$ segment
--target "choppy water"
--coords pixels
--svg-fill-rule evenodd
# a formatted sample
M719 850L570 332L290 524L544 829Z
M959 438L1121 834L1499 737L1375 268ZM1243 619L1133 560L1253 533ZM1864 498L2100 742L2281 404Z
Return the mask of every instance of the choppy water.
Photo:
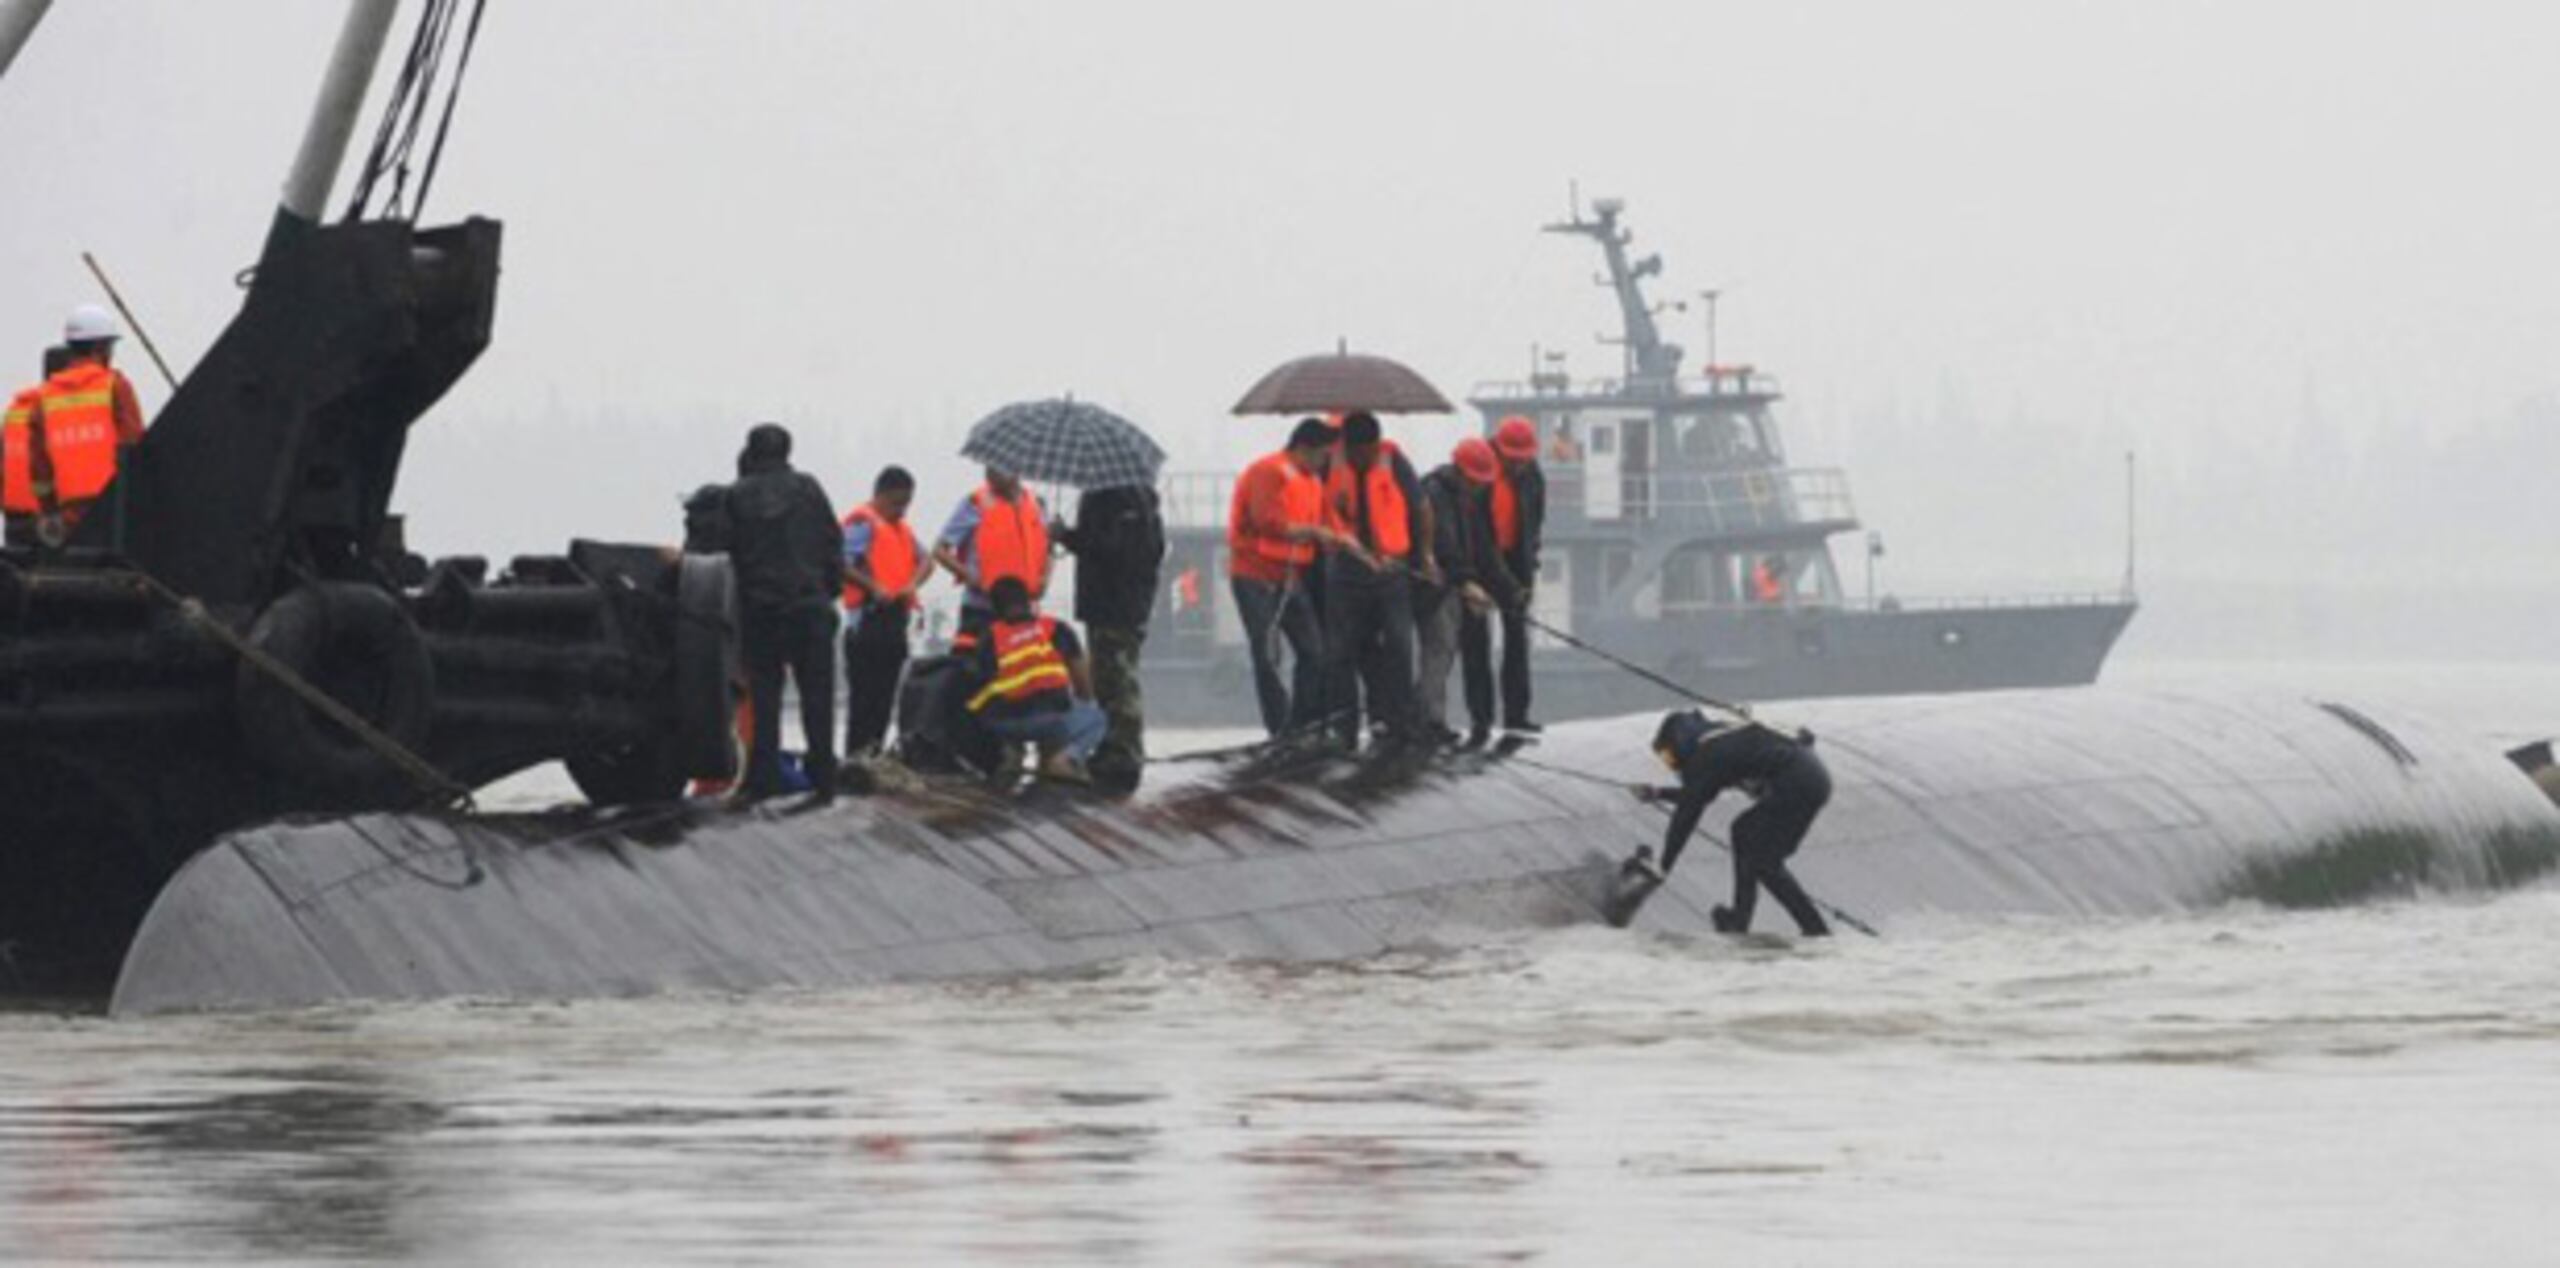
M0 1011L0 1258L34 1261L419 1259L448 1262L795 1261L1105 1263L2543 1264L2559 1259L2560 887L2486 899L2443 899L2301 915L2244 909L2144 922L1949 921L1820 945L1659 941L1592 929L1326 969L1138 963L1082 978L757 997L539 1006L441 1006L138 1021ZM2482 708L2524 714L2510 689Z

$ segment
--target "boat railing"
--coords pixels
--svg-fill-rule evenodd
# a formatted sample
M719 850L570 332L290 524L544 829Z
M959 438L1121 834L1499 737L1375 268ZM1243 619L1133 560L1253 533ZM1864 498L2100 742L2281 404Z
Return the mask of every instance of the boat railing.
M1615 499L1591 499L1587 466L1578 462L1545 463L1551 524L1643 524L1681 533L1730 534L1787 528L1808 523L1849 525L1857 516L1845 473L1839 468L1762 468L1732 471L1623 473L1617 478ZM1235 474L1209 471L1175 471L1162 476L1160 494L1167 525L1179 529L1223 529Z
M1987 595L1884 596L1872 601L1847 597L1837 599L1791 594L1776 601L1751 601L1665 600L1660 607L1665 616L1727 611L1805 612L1818 611L1885 614L1908 613L1920 614L2025 609L2097 608L2134 604L2135 596L2121 590Z
M1477 383L1467 395L1471 402L1509 402L1561 397L1624 397L1640 400L1644 394L1631 392L1626 380L1611 378L1570 381L1543 377L1531 380L1493 380ZM1717 367L1706 373L1678 378L1673 385L1678 396L1750 396L1773 398L1784 395L1777 377L1750 366Z
M1595 477L1587 463L1550 461L1547 465L1549 521L1558 523L1645 524L1676 531L1705 534L1747 533L1811 523L1853 525L1857 515L1844 470L1836 468L1765 468L1704 472L1691 471L1618 473L1612 486L1593 487L1593 479L1610 480L1605 472Z

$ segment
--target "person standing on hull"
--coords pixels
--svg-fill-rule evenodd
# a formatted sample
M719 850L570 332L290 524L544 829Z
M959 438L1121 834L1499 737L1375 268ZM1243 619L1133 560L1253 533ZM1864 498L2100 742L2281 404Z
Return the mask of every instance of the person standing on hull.
M1538 441L1534 425L1526 417L1512 416L1500 421L1491 444L1500 460L1499 474L1488 490L1489 517L1500 566L1507 574L1511 595L1498 605L1502 642L1499 683L1502 726L1512 732L1534 734L1542 729L1531 717L1528 621L1537 578L1545 508L1545 480L1538 463ZM1467 701L1471 719L1470 746L1479 746L1489 740L1494 717L1495 687L1491 643L1492 616L1470 611L1460 631Z
M781 425L767 422L751 428L739 461L739 476L723 498L726 520L724 538L738 579L743 651L754 717L754 733L741 799L757 800L783 791L779 751L781 694L786 670L798 691L806 753L804 764L815 800L833 798L837 776L833 726L836 605L842 588L843 544L833 503L816 479L790 466L791 434Z
M1421 488L1430 506L1434 532L1434 556L1443 574L1438 584L1414 585L1414 608L1419 654L1417 697L1421 731L1428 739L1445 744L1458 738L1446 723L1448 680L1458 658L1462 616L1487 612L1510 594L1508 577L1494 557L1486 494L1497 475L1497 459L1491 446L1481 438L1469 437L1457 443L1450 461L1422 477Z
M1336 433L1319 418L1298 421L1284 448L1258 459L1239 475L1232 491L1228 521L1228 557L1231 591L1245 636L1261 718L1267 733L1274 738L1307 735L1323 720L1327 662L1311 584L1319 546L1340 549L1357 548L1325 521L1323 483ZM1290 652L1292 679L1284 686L1278 668L1278 649L1284 640Z
M952 643L955 651L968 651L991 616L990 591L995 582L1009 576L1020 580L1035 603L1045 594L1050 552L1046 515L1037 497L1012 473L991 465L984 469L984 484L961 500L947 519L933 549L933 559L965 585L958 632Z
M915 479L903 466L889 465L876 476L872 497L846 515L841 525L844 569L842 657L847 687L846 756L859 757L879 751L887 734L903 669L909 655L909 629L920 585L929 578L934 564L921 555L907 512L914 496Z
M0 507L6 507L6 545L31 546L37 543L37 523L43 508L34 484L32 425L47 381L69 364L70 348L58 344L47 348L42 355L40 378L14 395L0 418L0 470L5 470L5 479L0 479Z
M1145 761L1143 699L1139 678L1140 656L1158 592L1166 539L1157 490L1148 485L1088 490L1079 497L1074 526L1054 525L1052 534L1077 561L1074 617L1085 626L1093 696L1108 721L1107 733L1088 764L1095 783L1105 790L1122 795L1136 791Z
M1038 612L1021 578L1008 576L992 582L990 620L973 654L973 690L965 706L992 735L1011 743L1036 745L1041 753L1040 775L1053 779L1086 782L1085 762L1102 740L1109 724L1093 701L1089 665L1072 626Z
M1733 724L1711 721L1695 709L1666 714L1653 740L1654 754L1682 780L1676 788L1640 787L1635 792L1640 800L1674 805L1657 866L1643 850L1628 864L1629 871L1658 885L1674 867L1708 804L1727 788L1744 787L1756 803L1733 821L1730 841L1735 887L1730 905L1712 908L1711 920L1718 933L1745 933L1751 927L1758 891L1765 887L1809 938L1830 933L1819 909L1786 866L1829 799L1832 785L1826 766L1812 750L1811 735L1785 736L1755 721Z
M60 545L116 478L129 450L142 440L145 428L137 398L130 381L111 364L119 333L114 317L97 305L81 305L72 311L65 324L63 363L38 389L20 436L24 455L13 449L6 457L7 500L33 508L37 539L47 545Z
M1324 605L1328 716L1335 741L1347 749L1358 747L1361 710L1355 684L1365 685L1369 716L1393 745L1415 738L1415 636L1411 590L1413 580L1436 581L1438 573L1429 549L1433 528L1412 467L1402 454L1384 446L1377 418L1364 412L1348 415L1343 426L1341 457L1325 479L1325 510L1330 527L1346 541L1327 560Z

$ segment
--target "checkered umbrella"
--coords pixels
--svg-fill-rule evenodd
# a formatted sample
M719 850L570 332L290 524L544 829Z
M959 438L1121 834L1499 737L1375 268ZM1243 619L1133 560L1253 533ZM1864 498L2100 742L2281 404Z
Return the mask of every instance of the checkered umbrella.
M1136 425L1101 407L1067 398L1014 403L995 411L973 426L961 454L1025 479L1067 485L1086 490L1153 485L1166 456L1157 443Z

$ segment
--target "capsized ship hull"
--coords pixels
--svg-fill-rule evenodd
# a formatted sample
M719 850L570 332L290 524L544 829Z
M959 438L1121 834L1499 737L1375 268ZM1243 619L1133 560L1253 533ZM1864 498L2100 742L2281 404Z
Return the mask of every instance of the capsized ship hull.
M1645 749L1651 716L1564 725L1523 753L1398 768L1341 764L1263 773L1205 762L1159 766L1154 789L1129 804L1047 790L1019 799L939 792L740 813L688 809L470 818L376 815L235 833L190 862L145 920L113 999L117 1013L448 997L563 998L1054 971L1136 956L1333 960L1591 922L1613 858L1661 833L1662 817L1615 784L1661 777ZM1788 715L1816 729L1838 793L1795 866L1815 897L1882 929L1926 912L2163 913L2245 899L2347 901L2376 886L2520 883L2552 865L2560 810L2495 750L2406 719L2283 697L2100 690L1834 702ZM1717 844L1703 839L1637 919L1638 929L1703 935L1729 881ZM1706 826L1720 837L1737 805L1718 804Z

